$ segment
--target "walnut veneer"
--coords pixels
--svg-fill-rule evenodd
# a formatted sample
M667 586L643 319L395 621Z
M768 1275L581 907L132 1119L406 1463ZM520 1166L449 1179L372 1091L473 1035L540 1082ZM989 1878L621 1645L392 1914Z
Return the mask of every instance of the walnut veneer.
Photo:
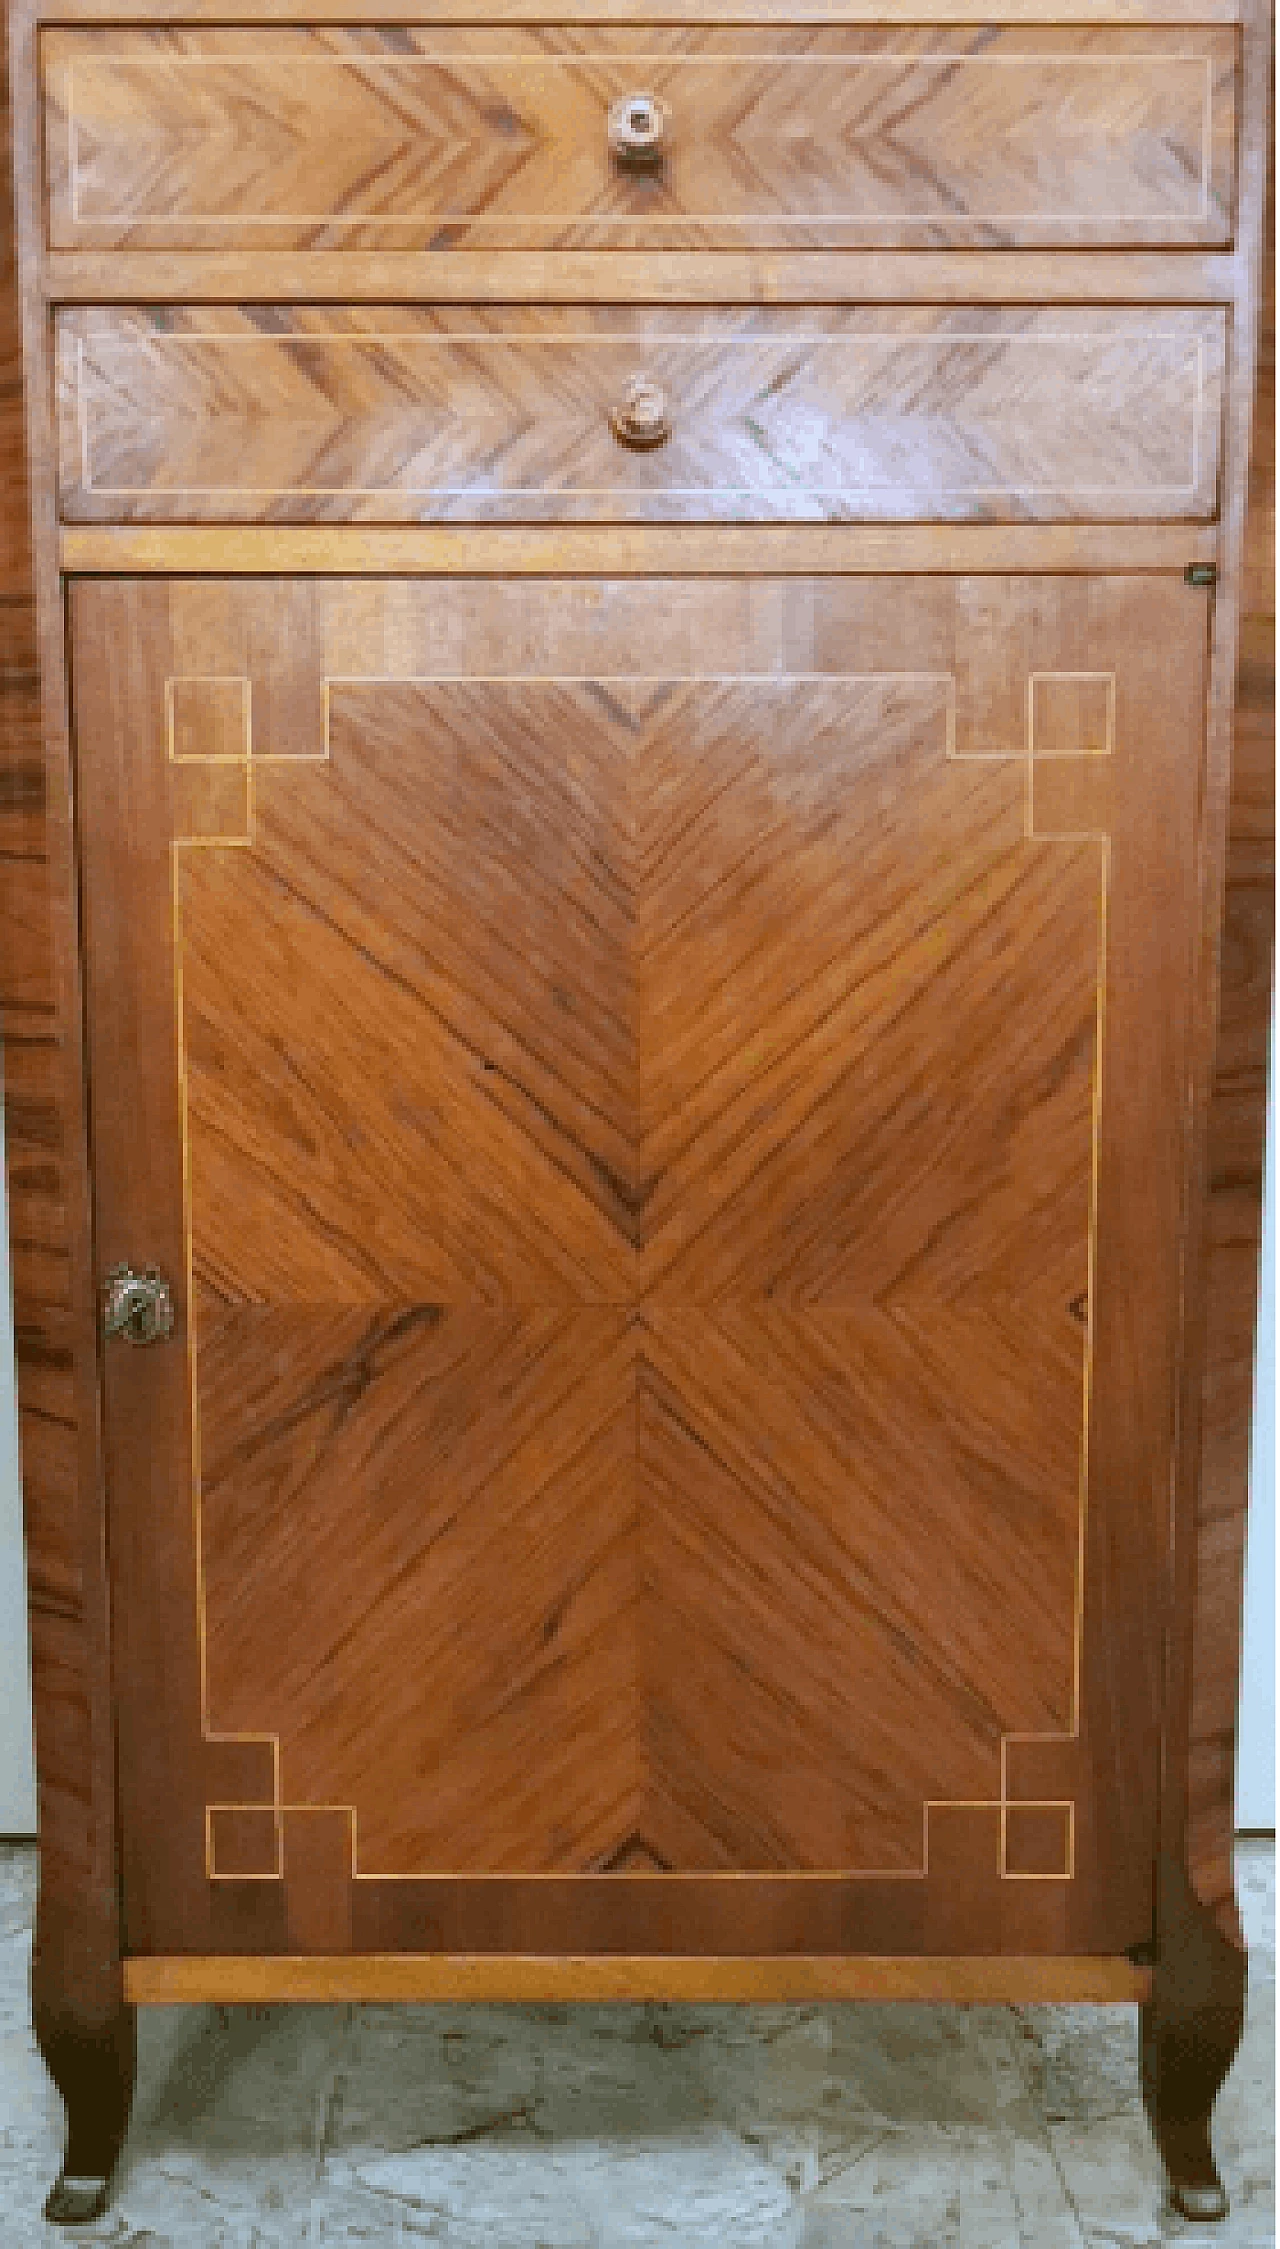
M1206 520L1217 511L1226 314L1185 308L911 308L772 308L743 312L620 307L343 309L67 311L58 318L61 510L66 521L367 521ZM617 444L609 412L636 367L661 369L673 428L668 443L649 452Z
M53 2216L100 2208L128 2111L133 2003L179 1997L934 1995L1139 1998L1147 2105L1182 2208L1220 2210L1207 2115L1238 2034L1242 1978L1227 1859L1243 1473L1232 1458L1247 1334L1266 890L1264 641L1245 627L1243 733L1228 824L1244 527L1266 140L1266 21L1231 7L1006 11L984 27L851 3L838 24L760 0L755 24L647 26L639 8L450 26L448 7L204 13L20 0L10 22L38 640L22 641L27 561L17 517L3 880L6 1070L43 1840L35 2019L71 2125ZM175 1330L145 1350L99 1335L104 1277L122 1262L164 1270ZM660 161L631 167L609 151L610 104L643 90L670 111ZM621 409L638 374L665 393L634 428ZM1223 1088L1209 1129L1221 931Z
M781 20L738 29L588 26L378 29L55 29L44 38L49 240L54 247L485 248L893 247L938 244L1218 244L1232 239L1237 38L1230 26L1184 28L1175 37L1143 27L794 28ZM603 115L639 86L672 109L671 150L659 167L627 169L611 162Z

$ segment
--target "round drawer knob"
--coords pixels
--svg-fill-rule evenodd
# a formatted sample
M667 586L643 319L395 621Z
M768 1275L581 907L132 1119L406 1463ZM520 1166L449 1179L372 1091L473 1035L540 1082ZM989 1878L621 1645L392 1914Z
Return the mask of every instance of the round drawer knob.
M670 114L667 105L656 96L646 93L635 93L616 101L610 108L608 122L609 146L619 162L630 165L655 165L661 161L668 143Z
M636 450L652 449L665 443L672 433L665 392L647 376L640 375L632 379L619 406L613 409L610 418L613 431L620 444Z

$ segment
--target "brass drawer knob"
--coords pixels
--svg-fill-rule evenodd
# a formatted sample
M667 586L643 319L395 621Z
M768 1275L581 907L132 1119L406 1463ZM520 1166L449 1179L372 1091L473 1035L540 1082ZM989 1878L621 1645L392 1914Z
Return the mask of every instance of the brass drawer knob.
M103 1332L108 1339L120 1334L132 1344L141 1345L164 1339L171 1334L174 1326L174 1311L170 1290L162 1275L155 1268L139 1273L123 1263L108 1274L104 1289Z
M629 95L615 102L609 110L608 135L610 148L619 162L629 165L654 165L660 162L665 152L669 136L670 111L659 97L643 92Z
M620 443L633 450L653 449L665 443L672 433L666 397L660 386L645 375L631 379L620 405L612 410L610 420L614 434Z

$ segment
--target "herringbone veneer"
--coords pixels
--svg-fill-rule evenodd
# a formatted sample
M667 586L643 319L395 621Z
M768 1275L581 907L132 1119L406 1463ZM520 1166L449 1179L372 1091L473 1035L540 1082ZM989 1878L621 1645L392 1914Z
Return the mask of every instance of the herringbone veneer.
M1236 40L1226 24L1177 30L1026 26L775 28L433 27L55 28L45 33L46 145L52 241L59 246L213 248L678 248L964 244L1210 244L1230 239ZM656 171L630 173L611 159L607 128L610 105L640 90L665 100L673 118L669 153Z

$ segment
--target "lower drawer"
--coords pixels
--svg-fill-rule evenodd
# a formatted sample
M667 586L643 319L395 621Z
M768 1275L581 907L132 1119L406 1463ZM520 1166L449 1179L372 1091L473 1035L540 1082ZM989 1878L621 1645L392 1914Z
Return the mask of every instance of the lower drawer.
M899 307L666 310L638 307L355 309L351 307L70 309L59 316L61 510L68 521L334 521L1205 520L1216 512L1226 313L1204 308Z

